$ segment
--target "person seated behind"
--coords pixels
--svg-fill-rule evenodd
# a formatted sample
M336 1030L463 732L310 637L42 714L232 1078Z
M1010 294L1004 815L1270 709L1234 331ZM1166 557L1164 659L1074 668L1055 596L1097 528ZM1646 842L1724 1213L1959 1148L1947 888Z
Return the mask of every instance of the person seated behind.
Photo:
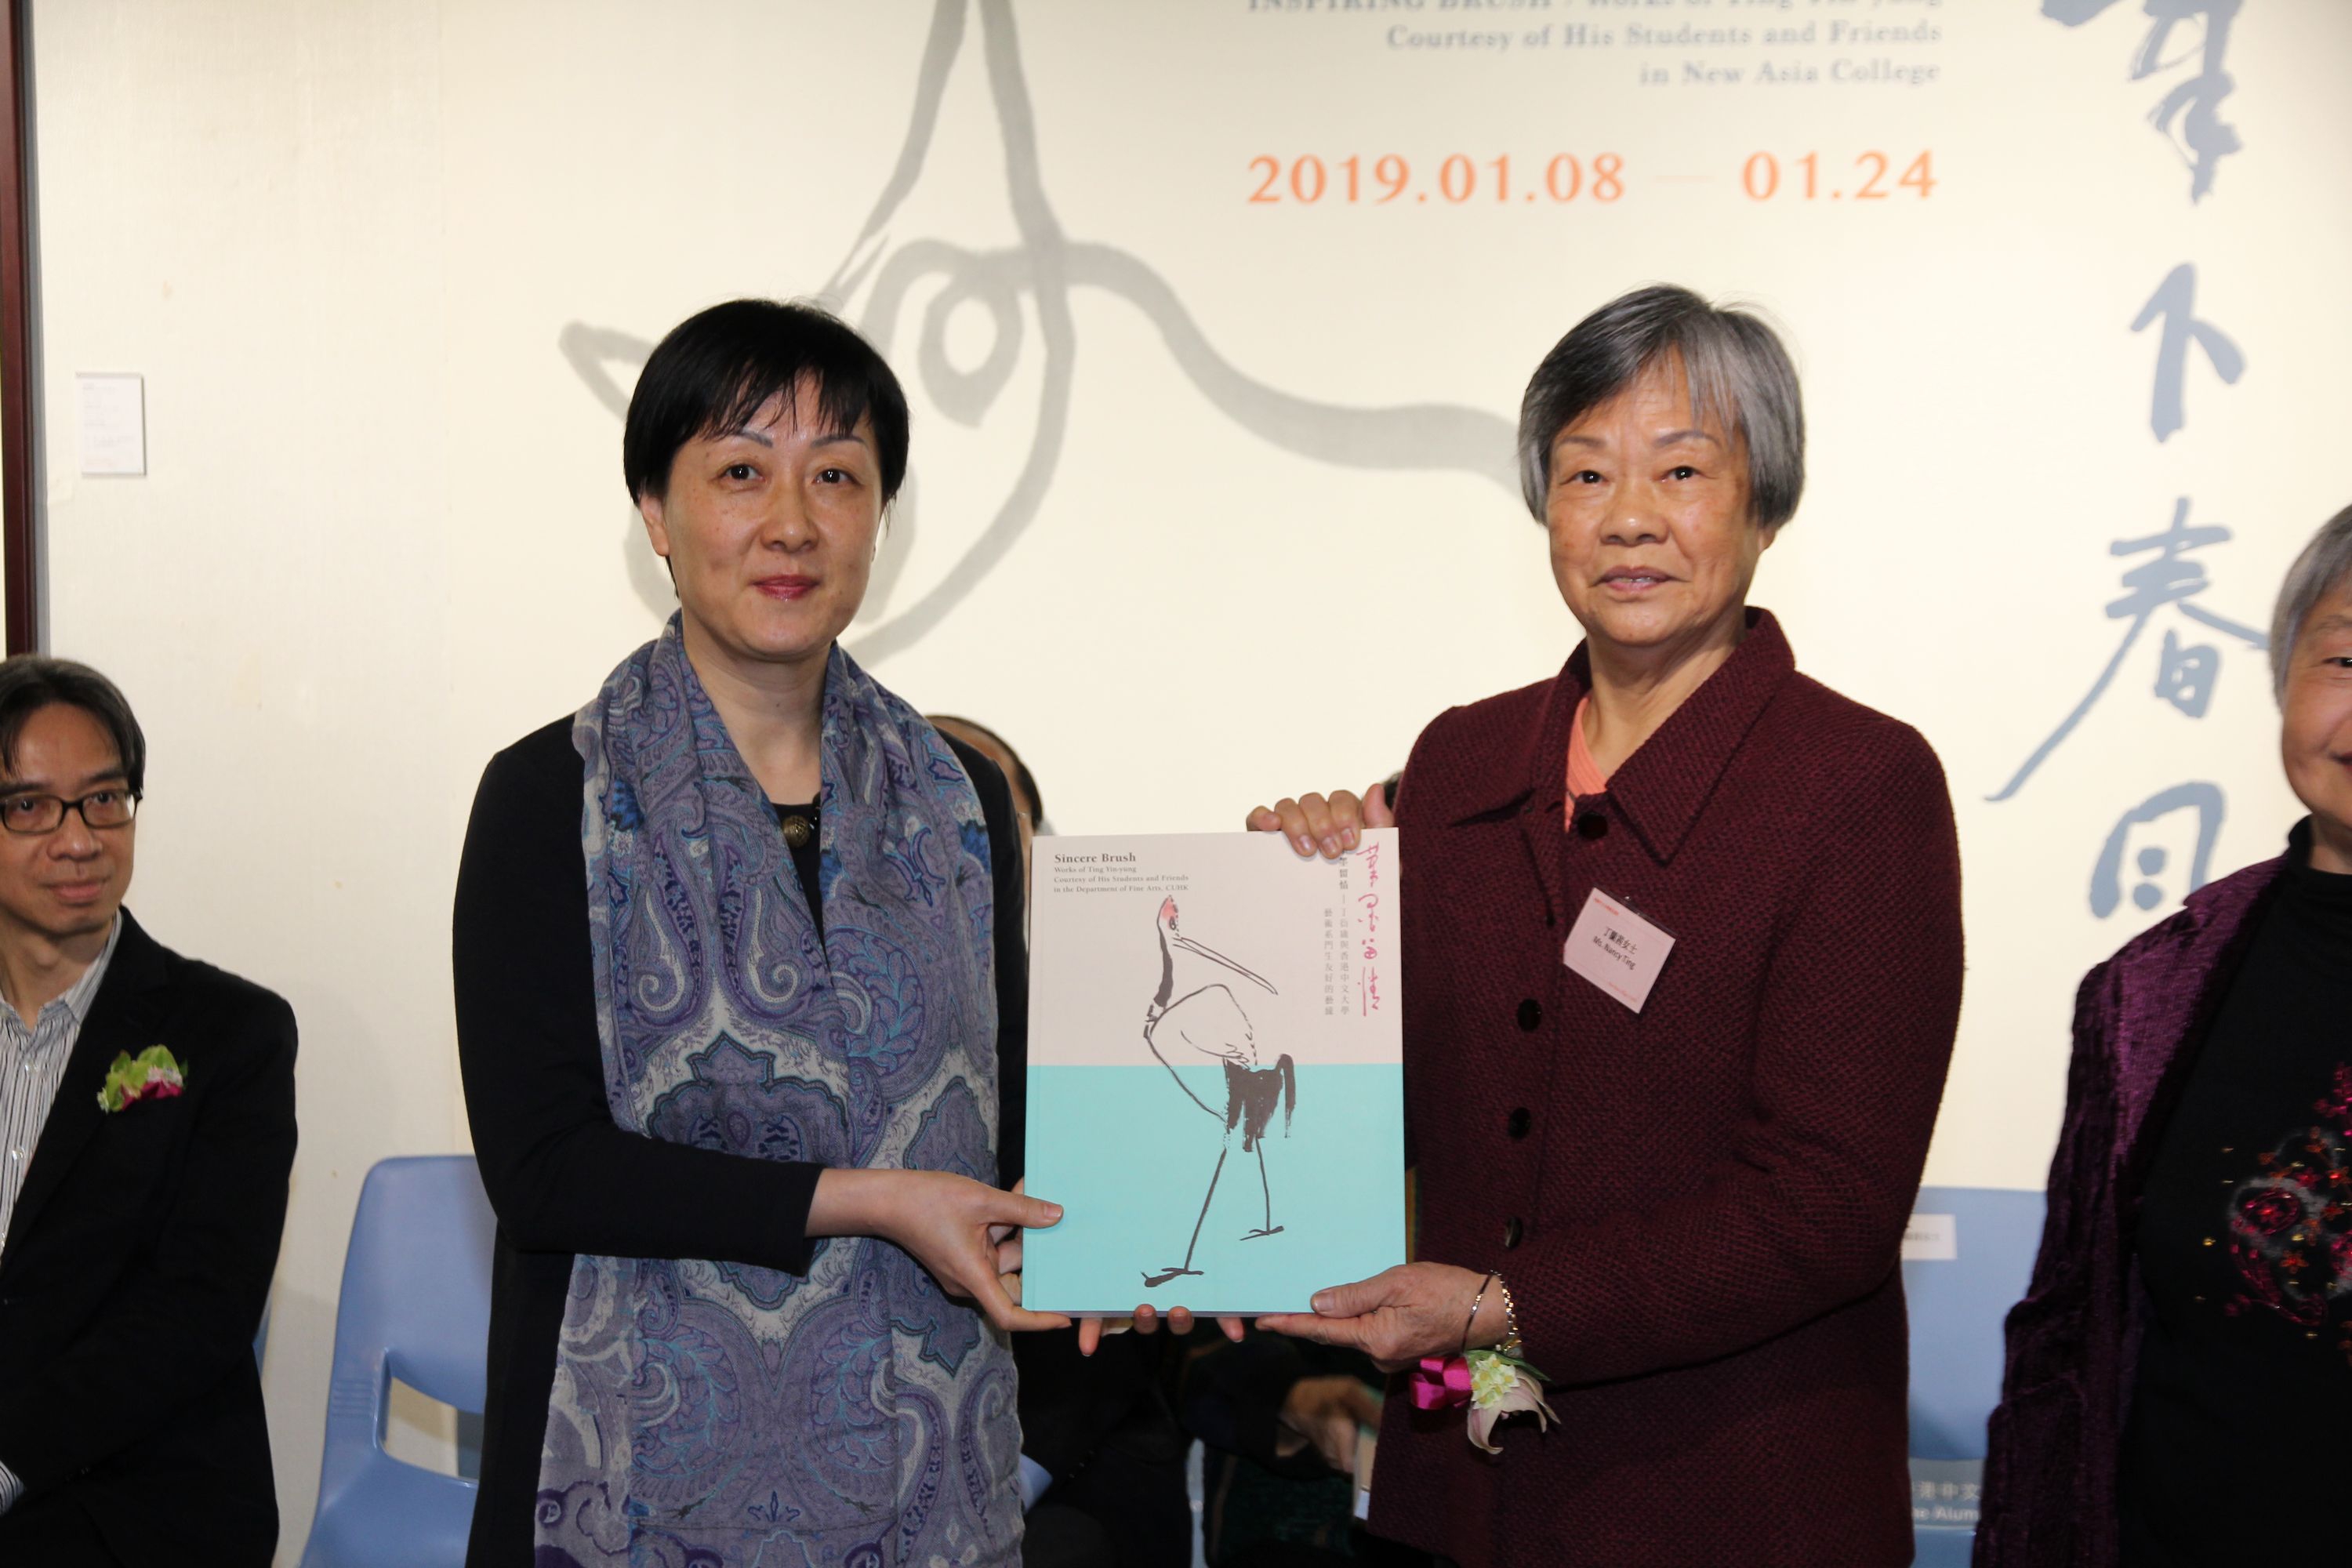
M143 792L145 743L131 708L110 680L78 663L27 655L0 662L0 1561L54 1568L146 1563L268 1564L279 1528L255 1344L278 1255L295 1144L295 1017L277 994L159 945L121 905L132 872L135 810Z
M1168 1340L1146 1335L1114 1336L1089 1360L1069 1334L1026 1334L1014 1339L1022 1442L1021 1481L1025 1514L1024 1564L1034 1568L1183 1568L1192 1562L1192 1519L1184 1474L1192 1439L1178 1424L1165 1387L1170 1374ZM1025 883L1031 835L1047 831L1036 779L1015 751L995 731L964 717L932 713L928 721L952 742L968 745L996 764L1007 780L1021 833ZM1000 1173L1009 1180L1019 1173L1024 1151L1009 1143L1000 1153Z
M1012 795L1020 831L1025 887L1032 838L1038 834L1050 832L1042 810L1042 798L1037 784L1024 762L1004 739L992 730L974 721L954 715L934 714L926 717L942 734L974 750L997 765L1006 778Z
M1369 1539L1354 1525L1355 1475L1360 1429L1380 1424L1381 1374L1361 1352L1253 1331L1238 1343L1213 1339L1186 1355L1177 1386L1178 1413L1189 1430L1203 1441L1203 1553L1208 1568L1313 1568L1356 1560L1404 1563L1425 1561L1409 1549Z

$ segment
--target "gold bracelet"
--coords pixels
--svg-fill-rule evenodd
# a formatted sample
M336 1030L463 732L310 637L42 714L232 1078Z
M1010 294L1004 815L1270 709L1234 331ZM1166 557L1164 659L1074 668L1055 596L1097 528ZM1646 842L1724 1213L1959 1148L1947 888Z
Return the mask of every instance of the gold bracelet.
M1490 1271L1481 1284L1474 1297L1474 1300L1465 1324L1461 1353L1466 1354L1468 1338L1475 1326L1475 1322L1487 1288L1495 1279L1496 1276Z
M1516 1358L1523 1357L1524 1349L1517 1319L1515 1302L1508 1287L1499 1275L1490 1276L1494 1288L1499 1290L1506 1316L1507 1329L1506 1334L1496 1349L1505 1355Z

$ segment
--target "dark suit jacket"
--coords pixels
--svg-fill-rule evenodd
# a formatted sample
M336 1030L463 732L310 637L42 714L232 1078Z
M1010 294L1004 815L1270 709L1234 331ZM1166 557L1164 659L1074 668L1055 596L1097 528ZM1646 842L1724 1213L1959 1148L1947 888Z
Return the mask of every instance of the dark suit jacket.
M2121 1440L2147 1306L2129 1247L2143 1184L2171 1108L2242 960L2262 909L2289 861L2280 857L2248 868L2189 895L2183 909L2134 939L2087 975L2078 991L2065 1116L2049 1178L2046 1226L2028 1292L2006 1318L2007 1358L2002 1402L1991 1417L1975 1562L1986 1568L2110 1568L2119 1556L2116 1488Z
M1419 1166L1420 1256L1506 1277L1532 1363L1549 1375L1559 1427L1540 1436L1524 1416L1501 1427L1499 1460L1470 1447L1460 1410L1422 1414L1396 1392L1388 1399L1371 1491L1373 1530L1480 1568L1494 1563L1893 1565L1908 1562L1906 1332L1897 1260L1955 1038L1962 966L1958 857L1949 801L1937 757L1919 734L1801 676L1772 616L1752 610L1746 641L1565 826L1567 728L1590 679L1582 649L1556 679L1444 714L1413 749L1400 792L1408 1133ZM1563 942L1596 888L1664 929L1676 942L1640 1015L1562 966Z
M25 1484L24 1497L0 1521L0 1562L15 1561L11 1542L54 1531L64 1510L84 1514L123 1563L268 1564L278 1525L254 1342L278 1255L295 1143L295 1018L276 994L160 946L124 910L121 937L65 1070L0 1252L0 1458ZM164 1044L187 1073L184 1094L102 1112L97 1096L116 1056Z

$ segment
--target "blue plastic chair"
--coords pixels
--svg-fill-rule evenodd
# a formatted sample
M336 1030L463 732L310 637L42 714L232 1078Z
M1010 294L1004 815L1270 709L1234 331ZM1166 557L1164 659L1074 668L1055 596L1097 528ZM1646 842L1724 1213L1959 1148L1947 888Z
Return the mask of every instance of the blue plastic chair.
M2028 1285L2043 1224L2045 1203L2041 1192L1961 1188L1923 1188L1914 1206L1915 1216L1948 1215L1957 1256L1950 1259L1907 1258L1901 1264L1909 1314L1910 1376L1910 1453L1916 1460L1981 1462L1986 1455L1987 1422L2000 1397L2004 1355L2003 1320ZM1966 1568L1972 1550L1971 1526L1915 1524L1916 1563L1923 1568Z
M368 1173L359 1199L339 1299L319 1499L301 1568L459 1568L464 1560L478 1483L404 1464L383 1451L389 1385L393 1378L461 1411L479 1412L486 1400L486 1350L495 1221L471 1156L385 1159Z

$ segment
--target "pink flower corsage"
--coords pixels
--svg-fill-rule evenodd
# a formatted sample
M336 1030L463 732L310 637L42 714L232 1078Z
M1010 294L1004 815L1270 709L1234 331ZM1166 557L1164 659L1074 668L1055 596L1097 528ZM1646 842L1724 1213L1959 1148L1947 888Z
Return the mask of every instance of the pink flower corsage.
M166 1047L159 1044L146 1048L134 1059L128 1052L120 1052L110 1067L98 1098L102 1110L113 1114L140 1100L179 1097L184 1091L185 1070Z
M1467 1436L1474 1446L1489 1454L1501 1452L1489 1439L1494 1425L1504 1417L1520 1412L1534 1412L1543 1431L1557 1417L1540 1395L1544 1375L1523 1358L1496 1350L1480 1349L1447 1358L1423 1358L1412 1378L1412 1395L1418 1409L1438 1409L1468 1405Z

